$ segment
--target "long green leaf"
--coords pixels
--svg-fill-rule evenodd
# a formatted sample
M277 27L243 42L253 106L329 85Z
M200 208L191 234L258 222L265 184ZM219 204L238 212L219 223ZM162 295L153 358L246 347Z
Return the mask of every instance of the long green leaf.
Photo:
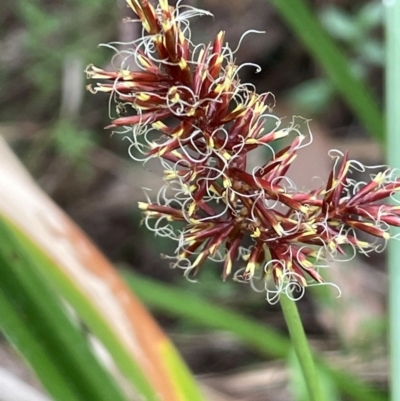
M201 325L215 329L228 331L234 334L244 342L255 348L262 354L268 357L286 359L292 347L289 339L276 331L250 318L211 303L193 294L173 286L159 283L153 280L126 271L123 276L136 294L152 309L176 316L183 317ZM363 383L351 374L333 367L320 357L315 356L318 366L328 373L340 391L355 400L364 401L387 401L387 396L382 392L376 390Z
M67 277L61 269L35 244L16 227L2 219L0 214L0 221L4 224L8 224L8 228L18 240L25 252L35 261L39 272L47 277L52 282L63 297L68 300L88 327L99 339L109 351L120 370L146 399L146 401L158 401L159 397L154 389L143 373L137 361L128 354L125 347L117 337L112 327L103 319L87 297L78 288L71 278ZM200 398L192 398L196 400Z
M16 158L12 155L0 138L0 214L0 218L18 240L20 245L35 262L35 268L57 292L61 298L66 300L93 334L105 347L119 371L126 379L126 388L131 398L139 394L147 401L202 401L203 397L193 377L167 337L141 303L132 293L113 266L85 235L37 186L23 169Z
M272 3L298 39L300 40L317 62L318 62L352 111L364 125L371 136L380 142L384 142L385 138L384 118L374 98L373 94L365 84L352 74L349 64L346 58L333 40L324 29L316 16L310 9L305 0L267 0Z
M24 356L32 366L49 392L56 400L65 401L107 401L111 400L125 401L121 391L110 376L100 364L92 352L86 338L67 314L59 299L37 272L34 262L23 248L11 230L0 220L0 326L10 341Z
M387 149L388 161L391 166L399 171L400 167L400 86L400 2L387 0L383 2L385 10L386 38L386 105L387 129ZM400 293L399 289L400 279L399 261L400 259L400 248L398 242L392 241L389 245L389 305L390 327L391 387L391 400L396 401L400 399L400 321L399 317L400 303ZM397 227L391 231L393 235L399 238L400 234L400 228ZM399 196L396 196L397 203L400 201Z

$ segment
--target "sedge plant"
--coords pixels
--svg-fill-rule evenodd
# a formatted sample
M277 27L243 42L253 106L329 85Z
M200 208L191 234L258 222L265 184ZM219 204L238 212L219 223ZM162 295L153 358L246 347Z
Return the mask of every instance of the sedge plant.
M313 361L294 301L302 296L307 286L325 284L319 270L334 260L348 260L358 252L365 254L381 250L390 238L389 226L400 226L400 206L386 204L385 200L400 190L400 180L388 166L367 167L338 150L331 150L332 170L325 182L310 190L299 190L287 174L299 151L313 142L308 120L296 117L287 126L273 111L275 100L271 93L258 94L254 85L240 82L239 72L247 64L235 65L235 53L224 40L225 33L221 30L211 43L196 44L191 41L190 21L192 17L212 14L178 2L174 8L165 0L160 0L156 6L146 0L126 0L134 16L129 22L142 24L142 36L131 43L114 43L107 45L115 51L114 67L108 71L90 64L86 70L88 78L97 82L87 88L94 93L109 94L111 123L107 128L121 135L129 143L129 156L144 163L152 159L159 159L164 171L164 184L155 197L139 203L145 225L158 236L172 239L177 245L169 257L172 267L182 268L186 277L193 278L208 259L220 262L223 281L230 277L265 292L267 300L272 304L280 301L295 351L302 368L311 400L319 401L323 399ZM269 155L263 164L251 170L248 160L258 148L265 148ZM354 170L366 172L369 178L366 182L358 182L350 175ZM285 139L287 145L276 151L276 140Z

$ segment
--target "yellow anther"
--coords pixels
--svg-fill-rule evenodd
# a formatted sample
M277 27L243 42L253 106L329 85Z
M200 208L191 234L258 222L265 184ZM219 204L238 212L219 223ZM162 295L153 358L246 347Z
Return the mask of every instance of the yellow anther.
M188 211L189 216L192 216L195 211L195 210L197 206L195 203L192 203L189 208Z
M201 261L203 257L204 253L205 252L201 252L198 256L194 262L192 266L193 268L197 266Z
M139 62L143 67L147 68L151 66L147 59L140 55L139 54L137 58Z
M384 172L380 172L374 177L373 181L379 184L382 184L384 182L386 174Z
M225 152L224 151L223 156L226 160L230 160L232 156L227 152Z
M201 49L198 56L198 61L200 64L201 59L202 60L204 53L204 49Z
M308 283L307 285L307 282L304 277L300 276L295 276L302 282L302 286L305 287L307 287Z
M232 186L231 180L229 178L225 177L223 177L223 184L224 188L227 188Z
M278 269L275 269L275 274L279 281L280 280L281 280L283 276L282 271L279 267Z
M151 98L150 97L148 94L142 93L140 93L136 95L137 99L141 100L142 101L147 101Z
M147 210L149 205L148 203L142 202L138 202L138 205L139 209L143 210Z
M179 96L178 92L175 92L171 98L170 99L171 101L175 103L179 101L180 100L180 96Z
M305 259L301 261L301 265L305 268L312 268L313 266L313 265L309 260Z
M180 128L175 132L172 135L172 137L176 138L180 136L181 136L184 131L184 130L182 127Z
M159 2L160 6L163 11L169 11L169 9L168 0L159 0Z
M170 180L176 178L178 176L175 171L171 170L165 170L164 172L164 176L166 180Z
M91 88L87 88L93 93L102 92L107 92L105 93L111 92L115 89L108 87L104 87L100 85L99 85L93 89L90 87Z
M217 94L221 94L225 89L228 86L227 81L229 80L225 80L222 84L219 84L215 87L214 92ZM231 83L230 79L229 82L230 83Z
M182 59L180 60L178 66L179 64L180 69L183 70L187 68L187 63L185 59L184 58L180 58Z
M174 150L171 152L171 154L180 159L182 158L182 154L180 153L178 152L180 151Z
M167 147L164 147L160 149L157 154L158 156L162 156L166 153L168 149Z
M254 275L255 267L256 269L256 264L253 262L249 262L246 267L245 272L246 273L250 273L251 277L252 276Z
M260 142L257 139L253 138L248 138L247 140L246 138L245 144L257 144Z
M226 265L225 272L226 276L229 276L232 270L233 264L232 265L232 260L230 259L229 258Z

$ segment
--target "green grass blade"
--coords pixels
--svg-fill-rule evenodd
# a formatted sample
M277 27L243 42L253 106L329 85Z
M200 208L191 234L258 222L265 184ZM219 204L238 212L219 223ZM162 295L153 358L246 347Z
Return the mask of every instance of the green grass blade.
M386 107L387 129L387 151L388 161L392 168L397 168L397 176L400 168L400 2L395 0L385 0L383 3L385 10L386 44ZM392 401L400 400L400 321L399 317L400 303L400 293L399 289L400 281L400 272L399 268L400 254L400 247L398 241L391 241L388 248L389 260L389 306L390 328L390 354L391 386L391 397ZM392 236L400 237L400 228L397 227L392 229ZM400 197L396 195L396 202L399 203Z
M282 359L286 359L292 347L289 339L276 331L250 318L211 303L192 293L170 285L162 284L150 279L126 271L123 276L133 290L150 308L170 315L182 317L203 326L226 331L233 333L245 343L251 346L265 356ZM376 390L365 384L349 373L333 367L321 358L315 357L317 364L331 377L338 389L352 399L360 401L387 401L387 396L382 392Z
M341 95L349 107L365 127L371 136L382 143L385 139L384 119L375 99L373 94L365 84L352 74L349 64L346 58L330 36L324 29L316 16L310 9L305 0L268 0L273 4L281 16L292 30L296 38L300 40L310 53L323 69L337 90Z
M0 303L1 307L0 318L0 326L4 331L11 342L24 356L35 370L49 392L56 400L69 401L107 401L111 400L124 401L124 396L111 377L100 364L92 352L85 336L67 314L59 299L37 272L34 263L15 237L12 231L0 220Z
M18 228L2 219L0 214L0 221L4 224L8 224L8 228L18 240L22 247L36 264L38 271L48 279L55 287L59 292L71 305L90 329L94 333L107 349L120 370L138 391L141 394L145 397L146 401L159 401L159 397L155 389L147 379L142 370L139 361L135 360L127 350L125 345L121 342L113 327L110 326L110 322L106 320L99 313L86 294L82 292L71 277L68 277L62 269L51 259L43 251L43 250L22 233Z
M57 293L70 304L82 321L107 350L120 373L124 376L129 395L132 399L139 394L147 401L201 401L203 398L195 380L175 350L171 342L137 298L132 293L116 270L87 237L37 186L23 169L18 161L10 152L0 138L0 169L3 173L0 177L0 218L18 240L21 246L35 262L35 267Z
M0 288L0 327L8 339L20 352L30 364L36 374L47 390L56 400L63 401L75 401L79 399L73 389L56 367L51 357L32 334L29 324L26 324L14 304L4 292Z

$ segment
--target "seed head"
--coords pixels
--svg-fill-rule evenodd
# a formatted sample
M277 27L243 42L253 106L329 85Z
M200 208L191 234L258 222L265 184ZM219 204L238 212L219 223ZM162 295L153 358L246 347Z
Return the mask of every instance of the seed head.
M163 166L165 183L154 200L138 203L143 212L145 225L158 236L172 238L176 243L172 266L184 269L187 276L196 274L207 259L222 262L222 279L232 275L237 280L250 283L255 287L255 280L262 280L269 302L277 302L280 292L290 293L295 286L302 292L307 285L324 282L318 270L342 255L348 254L347 248L366 254L382 250L382 241L376 242L373 238L381 238L385 244L390 237L389 226L400 226L400 206L385 205L385 200L400 189L400 181L389 168L370 169L370 181L363 183L354 181L350 175L352 170L368 170L360 163L337 151L332 151L333 167L326 184L312 191L300 191L286 175L299 149L312 142L311 133L302 134L298 118L284 128L280 119L272 113L275 98L269 93L257 94L253 85L240 83L238 72L243 66L235 66L234 53L224 41L224 32L219 32L213 42L195 45L191 40L189 18L211 14L179 3L174 9L166 0L160 0L155 8L148 0L126 0L143 29L143 36L129 44L130 49L121 51L110 45L122 61L115 71L106 71L91 65L86 70L88 77L98 81L90 91L108 93L117 114L108 127L122 133L130 142L129 153L134 159L144 162L157 157ZM250 171L246 164L252 151L262 146L270 149L271 157L264 164ZM276 153L269 144L285 137L290 144ZM367 233L372 240L361 240L360 232ZM174 222L181 223L178 230Z

